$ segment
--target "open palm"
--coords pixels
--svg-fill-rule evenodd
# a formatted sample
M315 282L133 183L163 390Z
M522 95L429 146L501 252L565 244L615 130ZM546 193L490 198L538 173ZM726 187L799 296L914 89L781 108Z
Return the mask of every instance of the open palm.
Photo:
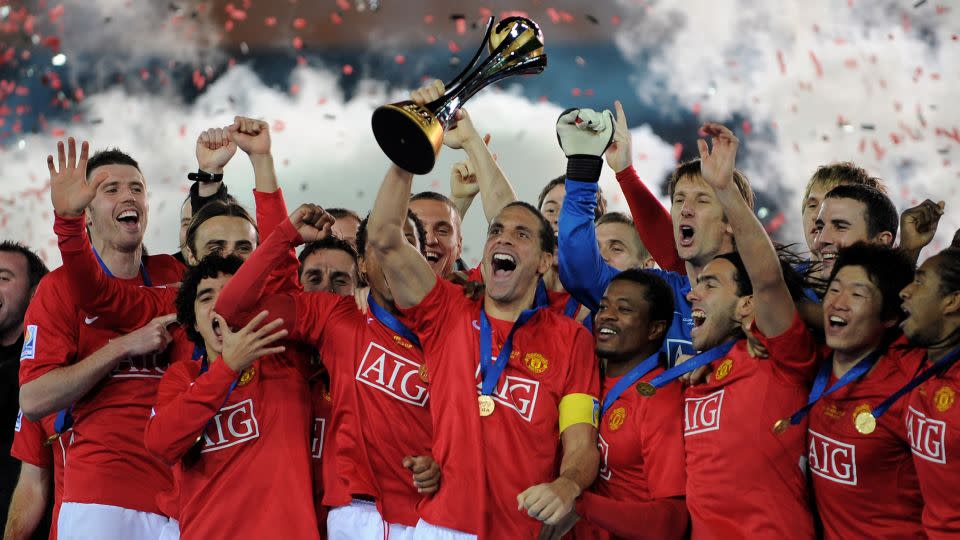
M102 171L94 178L88 181L86 175L89 152L89 145L87 141L82 142L80 155L78 161L77 156L75 139L71 137L68 140L66 152L62 141L58 141L58 163L55 167L53 155L48 155L47 162L50 175L51 197L55 212L59 215L66 217L76 217L81 215L94 198L99 187L109 176L106 171Z

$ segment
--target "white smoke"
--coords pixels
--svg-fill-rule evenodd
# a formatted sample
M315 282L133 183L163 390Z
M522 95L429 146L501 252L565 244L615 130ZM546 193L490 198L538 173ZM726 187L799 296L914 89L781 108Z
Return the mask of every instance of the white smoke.
M194 103L188 105L174 97L126 93L117 89L89 96L82 104L85 117L102 119L99 123L61 125L66 135L91 142L92 150L117 146L138 159L148 184L150 216L146 242L151 252L176 252L179 209L189 185L186 174L196 168L195 138L205 128L229 125L235 114L261 118L270 123L276 170L290 210L305 202L347 207L365 213L370 207L389 163L373 139L369 119L375 106L406 98L402 92L388 93L383 82L364 80L353 98L347 101L337 84L337 71L304 67L295 69L290 81L298 90L290 94L265 86L249 68L236 65L209 87ZM545 182L565 171L565 159L557 143L554 125L563 107L555 104L529 101L516 88L506 91L486 90L467 104L478 130L492 135L491 147L522 200L534 201ZM50 264L60 262L52 229L52 215L47 186L46 154L55 152L57 139L46 133L23 136L6 154L1 168L7 199L0 199L0 226L3 237L22 241L40 250ZM674 165L673 147L656 137L647 126L633 131L637 171L645 178L659 178ZM252 209L252 173L246 156L239 150L224 172L230 191ZM449 192L449 171L454 163L466 157L461 151L443 150L433 173L415 179L414 189ZM473 264L479 256L486 227L478 200L464 223L464 259ZM627 209L611 172L606 170L603 182L613 209Z
M931 249L945 248L960 222L960 196L957 192L960 109L955 105L956 81L960 80L960 49L956 32L960 18L957 6L926 2L859 1L757 2L746 0L665 0L650 3L619 0L625 14L616 34L616 43L626 57L651 70L635 80L640 99L672 105L672 100L712 121L729 121L735 113L749 120L751 133L745 135L742 126L735 126L751 159L742 164L755 185L786 193L781 199L793 236L799 240L799 211L803 188L817 166L839 160L852 160L885 181L900 211L926 198L947 201L947 211Z

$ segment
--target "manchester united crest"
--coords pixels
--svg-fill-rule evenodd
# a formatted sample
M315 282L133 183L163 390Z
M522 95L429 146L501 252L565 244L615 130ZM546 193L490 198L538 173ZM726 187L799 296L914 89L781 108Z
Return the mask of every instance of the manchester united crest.
M252 365L242 371L238 382L238 386L244 386L252 381L256 374L256 370Z
M733 363L732 359L727 358L723 360L720 364L715 370L714 375L714 379L718 381L722 380L727 377L732 369Z
M421 363L418 369L418 374L422 382L427 383L429 382L429 378L426 363Z
M935 392L933 401L936 408L939 412L944 412L950 409L954 403L956 394L952 388L948 386L943 386Z
M615 431L621 428L625 420L626 413L624 407L618 407L610 412L608 423L609 428L613 431Z
M528 353L524 359L524 363L528 370L534 374L538 375L544 373L548 368L549 364L547 358L538 353Z

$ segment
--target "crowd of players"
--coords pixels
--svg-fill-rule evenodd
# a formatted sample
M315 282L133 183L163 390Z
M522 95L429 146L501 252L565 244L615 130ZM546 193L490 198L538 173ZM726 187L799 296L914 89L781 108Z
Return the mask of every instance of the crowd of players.
M557 120L557 138L567 158L567 174L546 184L535 206L519 199L465 110L443 143L467 155L451 172L451 194L411 193L413 174L391 166L369 214L305 204L289 214L275 173L268 124L247 117L198 137L195 182L181 210L180 254L147 254L142 241L148 221L147 182L133 158L117 149L95 152L71 139L48 158L56 236L64 265L50 273L30 249L12 242L0 243L0 355L4 460L0 504L7 513L5 538L116 539L315 538L652 538L960 538L960 403L960 247L958 243L915 264L932 239L945 206L928 200L898 215L882 181L849 162L819 166L803 192L802 219L809 256L773 243L755 215L749 180L734 167L739 140L723 125L705 124L699 159L678 165L669 182L669 212L634 172L627 121L618 102L614 113L569 109ZM481 263L471 270L460 261L462 218L478 194L489 225ZM222 169L239 148L249 157L255 177L255 215L229 196ZM607 211L597 183L605 162L614 172L633 215ZM418 103L434 101L444 90L438 81L412 93Z

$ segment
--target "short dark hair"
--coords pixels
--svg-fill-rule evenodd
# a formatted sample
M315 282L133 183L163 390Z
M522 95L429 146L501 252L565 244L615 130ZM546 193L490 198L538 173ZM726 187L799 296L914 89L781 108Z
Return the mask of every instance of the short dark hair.
M356 266L358 257L357 250L349 243L331 234L323 239L306 243L298 258L301 265L299 271L301 278L303 271L303 263L309 256L318 251L327 250L339 250L348 254Z
M668 181L668 193L672 203L677 185L680 180L686 177L702 178L699 157L682 163L675 168ZM748 179L740 170L735 169L733 176L734 182L750 209L753 210L755 204L753 191Z
M88 181L90 178L90 174L98 167L109 165L128 165L133 167L140 171L139 165L131 156L116 148L112 148L98 151L91 156L87 163L87 171L86 173Z
M326 212L337 220L348 218L353 218L360 222L361 218L358 213L350 209L338 207L324 209Z
M559 176L549 181L540 192L538 199L537 208L541 209L549 192L559 185L565 185L566 177L564 176ZM598 185L597 199L597 203L594 209L595 219L598 219L606 213L606 200L603 195L602 189Z
M447 196L441 193L433 191L422 191L411 196L409 201L412 202L423 200L429 200L441 202L448 206L458 218L462 219L454 201Z
M784 279L794 303L806 297L804 291L807 286L806 274L797 268L803 268L804 259L792 251L791 246L779 245L775 247ZM737 296L747 296L753 294L752 283L740 253L734 252L717 255L713 259L724 259L730 262L735 268L734 279L737 285Z
M513 201L505 206L503 210L513 207L521 207L529 211L539 220L541 227L539 232L540 246L542 251L554 254L556 251L557 241L552 226L538 209L532 205L524 201Z
M23 244L13 241L7 240L0 243L0 252L20 253L26 259L27 264L28 280L31 289L36 288L40 281L49 271L47 267L40 257L32 250Z
M259 244L259 231L256 223L244 207L236 203L220 201L213 201L204 205L197 213L192 216L190 224L187 229L186 236L186 244L188 249L192 252L194 257L199 259L200 255L194 244L199 227L205 222L215 217L223 216L238 217L245 219L252 225L257 235L257 240Z
M635 223L631 216L625 213L617 211L612 211L604 214L595 221L595 226L598 227L605 224L612 223L627 225L633 230L635 230ZM650 257L649 251L639 237L639 233L636 233L639 241L639 245L641 250L640 255L644 258Z
M413 221L414 225L415 233L417 237L421 254L425 256L426 240L426 231L422 222L416 214L408 208L407 219ZM364 257L367 243L367 227L369 218L369 214L361 220L356 239L357 248L357 252L360 257Z
M666 328L657 345L661 348L667 332L672 323L674 312L674 298L673 291L663 278L650 271L641 269L629 269L616 274L611 282L620 281L628 281L645 287L643 297L649 305L649 321L666 321Z
M884 320L902 320L904 316L899 295L900 291L912 281L914 276L914 264L902 250L884 245L866 242L858 242L839 250L829 281L833 281L840 270L847 266L858 266L863 268L872 283L878 288L882 295L881 316Z
M936 255L940 260L938 273L940 280L940 293L945 296L960 291L960 248L956 247L951 247L943 250Z
M196 315L194 307L199 285L202 280L208 278L215 278L222 274L233 275L237 273L243 262L241 258L232 254L225 258L214 253L205 257L195 266L188 268L183 277L175 302L178 321L187 334L188 338L196 344L201 346L205 345L203 338L195 328L196 320Z
M843 184L834 188L827 193L826 198L843 198L855 200L864 204L866 213L864 217L867 227L868 235L872 238L884 231L890 231L895 239L898 231L899 217L895 206L889 197L877 189L861 184Z

